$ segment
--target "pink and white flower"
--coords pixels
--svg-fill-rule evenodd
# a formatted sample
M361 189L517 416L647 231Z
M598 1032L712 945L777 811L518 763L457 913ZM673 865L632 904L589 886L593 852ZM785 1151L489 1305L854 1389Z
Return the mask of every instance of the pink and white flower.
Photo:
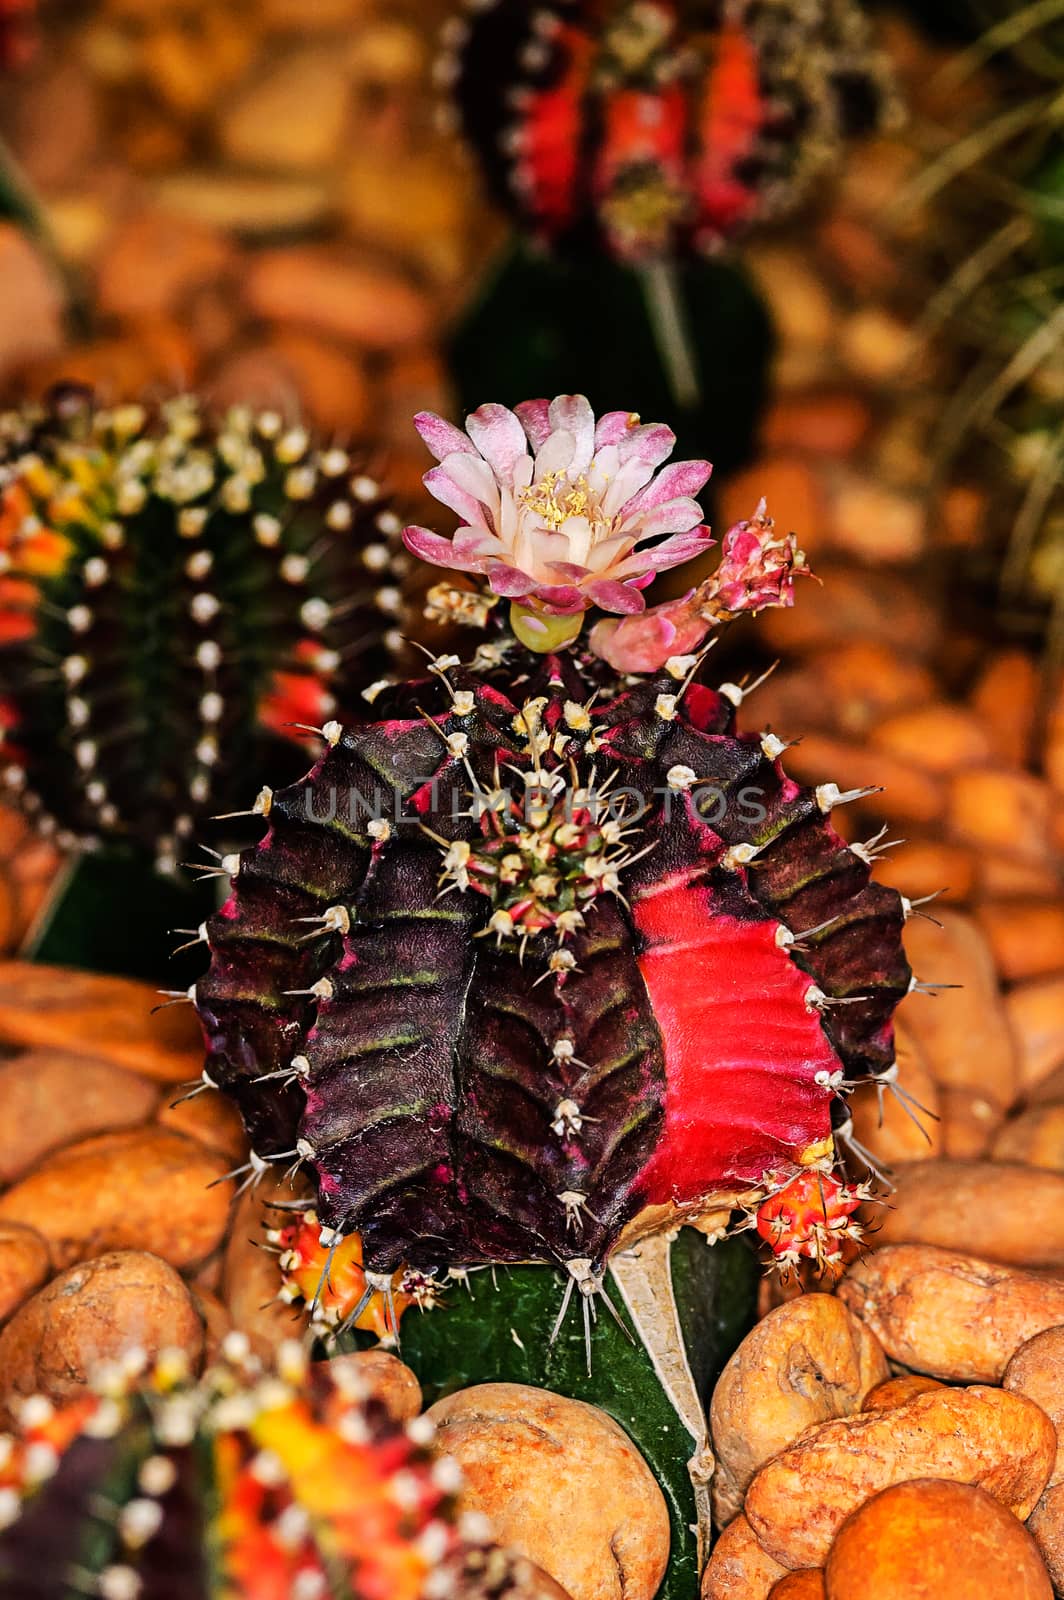
M417 525L404 530L409 550L433 564L486 577L493 592L536 614L577 617L592 606L623 616L646 610L642 591L659 572L697 556L713 542L696 498L712 472L707 460L665 464L676 443L673 431L622 411L597 418L584 396L561 396L552 401L528 401L512 411L499 404L485 404L467 418L465 433L432 413L420 413L414 423L439 465L424 476L427 489L462 519L452 540Z

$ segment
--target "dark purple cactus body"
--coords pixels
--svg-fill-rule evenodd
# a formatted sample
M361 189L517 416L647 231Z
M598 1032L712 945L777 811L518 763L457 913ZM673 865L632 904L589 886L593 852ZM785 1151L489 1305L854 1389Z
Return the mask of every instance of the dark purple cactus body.
M674 667L633 683L586 656L536 656L515 645L483 647L471 669L440 661L430 679L380 691L373 708L385 719L340 730L306 781L271 797L268 835L241 859L230 899L208 927L213 964L195 991L208 1045L207 1075L240 1103L259 1161L306 1162L324 1223L361 1234L370 1271L542 1259L597 1273L628 1223L648 1206L687 1214L831 1154L831 1128L846 1123L843 1089L893 1066L892 1011L912 978L899 939L907 907L896 892L871 883L868 853L851 850L829 823L838 789L805 790L784 776L774 736L735 733L736 687L713 692Z

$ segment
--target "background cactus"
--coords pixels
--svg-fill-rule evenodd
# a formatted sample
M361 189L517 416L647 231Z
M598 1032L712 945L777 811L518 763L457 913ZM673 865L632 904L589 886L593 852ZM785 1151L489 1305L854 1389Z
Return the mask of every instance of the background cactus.
M756 0L728 6L708 0L559 0L530 9L518 0L489 0L446 24L439 79L453 91L460 125L481 163L495 198L539 239L568 247L603 246L625 259L643 260L691 247L711 251L749 225L783 213L804 198L815 179L836 163L846 138L877 128L891 108L888 72L860 9L846 0L811 7L788 0Z
M135 1351L120 1371L101 1375L98 1391L54 1409L41 1395L24 1402L0 1470L0 1579L10 1600L54 1600L60 1593L92 1593L106 1600L217 1600L238 1594L242 1600L420 1600L439 1593L465 1598L532 1593L522 1562L490 1546L481 1519L458 1519L455 1500L460 1478L454 1463L431 1455L432 1423L421 1417L400 1428L367 1390L350 1359L309 1367L297 1344L284 1349L279 1372L263 1372L239 1334L229 1336L227 1359L193 1383L179 1360L165 1356L138 1387Z
M304 429L273 414L236 410L212 420L193 396L155 407L99 407L85 390L68 389L0 419L0 672L5 748L4 784L45 831L69 846L120 842L151 853L162 869L173 870L199 818L234 809L234 781L265 760L298 771L299 724L321 725L367 672L372 677L397 639L398 521L376 482L341 449L319 447Z
M846 0L811 6L780 0L722 5L713 0L557 0L530 8L517 0L472 1L445 25L437 78L449 98L447 113L473 150L492 196L516 221L516 240L458 330L450 353L460 401L472 407L484 392L530 393L582 389L599 408L620 391L644 414L668 413L691 450L713 437L718 471L727 474L751 452L772 352L771 321L740 261L722 252L738 235L793 208L837 162L846 138L881 126L895 110L889 77L861 10Z

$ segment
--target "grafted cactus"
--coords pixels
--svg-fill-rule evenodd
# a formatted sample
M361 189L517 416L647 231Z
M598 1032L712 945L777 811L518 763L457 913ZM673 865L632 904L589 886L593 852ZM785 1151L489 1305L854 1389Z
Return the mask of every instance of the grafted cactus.
M298 743L364 681L359 670L379 671L398 642L398 520L376 481L340 449L319 447L305 429L274 414L235 410L213 420L191 396L156 407L100 407L86 390L58 389L47 403L0 416L0 706L4 737L4 783L44 830L71 846L123 842L153 853L161 866L172 869L199 818L235 808L234 779L265 759L299 767Z
M267 835L238 861L228 901L207 927L212 966L194 992L208 1040L207 1078L238 1100L252 1139L251 1175L272 1161L301 1164L313 1179L318 1217L330 1231L360 1234L367 1283L354 1320L403 1266L431 1276L494 1262L552 1262L589 1306L619 1245L649 1231L746 1207L782 1258L836 1260L860 1196L830 1177L850 1088L894 1074L892 1012L912 980L900 943L908 902L871 880L872 848L848 846L831 825L831 811L849 798L831 781L807 790L786 776L779 736L736 731L742 686L708 687L701 641L723 616L788 600L803 559L763 511L728 534L719 571L684 599L647 610L641 591L656 569L704 548L709 538L690 490L705 482L707 463L682 463L658 473L672 436L619 412L596 423L586 403L572 397L512 414L489 406L470 419L468 437L431 418L420 424L442 462L425 481L467 519L451 544L420 528L406 532L411 549L487 577L525 643L501 634L481 644L471 662L437 658L427 679L369 690L373 720L324 728L325 753L304 782L266 796ZM593 603L615 611L591 633L592 652L575 637Z
M447 23L438 77L451 89L460 126L474 149L496 196L535 235L564 247L600 244L623 259L640 261L691 247L711 251L753 224L783 213L805 197L814 181L838 162L845 139L880 126L892 109L888 72L859 7L846 0L807 5L784 0L555 0L529 8L522 0L468 0L466 14Z
M422 1416L400 1427L372 1394L351 1358L310 1366L298 1344L283 1348L277 1370L263 1370L241 1335L229 1335L225 1357L196 1382L176 1355L163 1355L147 1375L135 1350L115 1369L98 1374L96 1391L54 1408L42 1395L25 1401L0 1465L0 1583L10 1600L57 1600L61 1594L96 1595L102 1600L522 1600L559 1592L518 1557L494 1545L485 1518L457 1510L461 1476L454 1461L432 1453L433 1424Z

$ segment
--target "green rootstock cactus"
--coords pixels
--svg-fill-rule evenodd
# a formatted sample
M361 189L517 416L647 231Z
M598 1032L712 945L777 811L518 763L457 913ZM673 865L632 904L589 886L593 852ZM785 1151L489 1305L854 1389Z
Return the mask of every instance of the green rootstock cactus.
M338 448L319 448L301 426L287 426L278 414L233 410L215 421L189 396L152 409L140 406L100 407L85 390L66 388L38 405L0 416L0 706L4 741L3 782L46 831L68 844L131 843L171 870L199 817L235 807L234 780L266 760L299 771L299 743L386 660L398 641L398 521L375 481Z
M719 570L684 598L647 609L641 592L657 570L695 555L710 542L697 500L709 463L664 465L674 437L623 412L597 419L579 396L519 408L481 407L463 433L430 416L418 424L440 462L425 482L464 519L452 542L419 528L405 533L417 554L488 579L488 594L455 593L455 616L491 621L508 599L513 633L491 632L467 663L445 655L417 682L373 685L364 719L323 728L324 752L303 783L267 793L263 842L234 861L230 896L205 929L211 967L192 991L208 1042L205 1079L236 1099L252 1140L247 1183L272 1165L302 1169L312 1184L324 1253L316 1299L330 1293L330 1267L350 1233L360 1234L360 1293L341 1321L357 1324L375 1296L421 1301L477 1266L546 1262L560 1274L543 1343L576 1334L587 1355L619 1307L606 1272L697 1440L700 1414L671 1312L668 1261L654 1245L685 1220L718 1234L738 1211L784 1263L838 1264L864 1193L836 1172L837 1147L851 1139L846 1096L862 1083L894 1083L893 1009L913 983L900 938L910 903L870 878L874 846L849 846L832 827L831 811L851 797L830 782L806 789L785 775L781 738L736 729L744 686L708 686L705 638L716 623L741 611L788 603L804 562L792 539L778 537L764 507L725 536ZM585 640L579 632L592 605L608 611Z

